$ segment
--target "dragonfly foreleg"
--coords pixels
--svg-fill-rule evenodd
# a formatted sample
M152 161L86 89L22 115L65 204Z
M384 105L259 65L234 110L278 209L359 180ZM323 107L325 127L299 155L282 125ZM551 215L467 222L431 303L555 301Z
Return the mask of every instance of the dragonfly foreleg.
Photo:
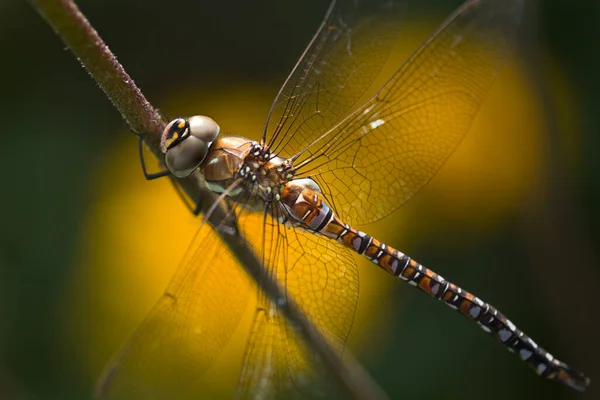
M138 150L141 167L146 180L152 180L164 177L169 175L170 171L166 170L160 171L156 173L148 173L145 162L144 156L143 141L141 136L134 132L138 137Z

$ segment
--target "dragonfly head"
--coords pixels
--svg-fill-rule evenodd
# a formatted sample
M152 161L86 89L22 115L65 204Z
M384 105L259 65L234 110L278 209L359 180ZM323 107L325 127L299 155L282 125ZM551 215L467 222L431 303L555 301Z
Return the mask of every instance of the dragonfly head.
M160 146L161 150L165 155L166 166L175 177L182 178L187 176L197 169L207 155L209 147L219 134L220 128L218 124L210 118L205 116L194 116L187 118L177 118L168 123L163 132Z

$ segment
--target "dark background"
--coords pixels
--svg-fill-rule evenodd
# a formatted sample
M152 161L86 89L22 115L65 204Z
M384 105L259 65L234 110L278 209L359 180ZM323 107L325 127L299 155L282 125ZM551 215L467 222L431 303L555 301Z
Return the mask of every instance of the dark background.
M468 242L453 251L446 238L461 236L460 228L442 219L432 221L428 236L409 241L404 251L464 286L494 303L551 352L591 376L593 388L586 394L577 394L559 385L539 379L497 345L459 317L400 284L387 292L384 300L395 323L378 323L386 332L386 342L373 351L362 351L360 342L352 350L392 398L440 398L485 399L545 397L555 399L600 398L596 384L600 378L597 285L599 276L598 247L600 231L600 156L600 58L597 45L600 35L600 6L595 0L549 0L539 3L536 38L532 39L533 20L529 20L528 38L542 56L528 64L532 83L538 85L542 105L549 118L559 114L561 103L543 87L553 71L560 70L564 87L576 98L574 118L550 126L542 143L546 166L545 179L524 195L520 207L483 236L465 233ZM88 398L93 384L86 372L85 356L65 345L64 321L68 316L65 299L78 265L74 260L81 233L81 221L90 210L92 177L98 162L125 133L122 118L57 37L25 1L0 2L0 114L2 119L0 268L0 398L57 399ZM248 81L274 94L311 36L326 7L325 0L187 1L81 0L78 4L148 98L157 106L184 90L189 94L231 89ZM420 1L418 7L443 17L460 3L455 1ZM565 155L565 136L570 156ZM181 112L166 108L168 114Z

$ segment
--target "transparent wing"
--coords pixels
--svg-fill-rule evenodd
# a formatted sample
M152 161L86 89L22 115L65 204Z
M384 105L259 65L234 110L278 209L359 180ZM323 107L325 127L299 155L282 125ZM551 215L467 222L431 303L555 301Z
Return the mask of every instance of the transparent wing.
M266 298L259 302L260 307L257 311L254 321L251 336L248 343L236 398L241 399L300 399L320 397L332 392L323 378L325 372L321 370L311 352L286 324L282 316L278 315Z
M358 100L371 85L385 63L396 41L401 27L402 8L388 0L359 1L355 0L333 0L320 27L281 89L274 101L265 124L263 139L269 146L273 152L283 157L292 156L322 134L333 123L350 111Z
M263 234L264 239L264 259L270 270L286 290L286 294L300 306L307 317L324 336L333 349L341 356L351 329L358 299L359 284L357 266L351 253L335 241L307 232L285 227L267 220ZM259 303L252 334L247 347L239 388L239 398L260 398L305 397L318 391L325 392L328 388L318 365L314 363L310 351L264 296L259 296Z
M194 384L225 346L233 333L243 313L251 287L241 268L209 225L204 225L196 235L171 282L152 310L127 343L107 366L97 386L96 397L104 399L142 399L187 398L194 394Z
M305 151L300 153L295 163L299 176L313 178L319 183L325 195L336 211L346 222L359 225L375 221L388 215L408 200L430 180L462 141L513 43L521 19L523 0L473 0L467 2L447 20L371 99L319 138Z

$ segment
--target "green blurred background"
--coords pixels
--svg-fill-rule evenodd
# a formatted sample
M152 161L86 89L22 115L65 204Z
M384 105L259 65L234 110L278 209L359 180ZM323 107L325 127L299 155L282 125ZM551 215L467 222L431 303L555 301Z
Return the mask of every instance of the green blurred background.
M425 190L392 218L367 231L380 230L383 239L505 312L519 327L556 356L590 375L593 387L584 395L540 379L470 323L414 290L360 263L361 274L367 275L366 296L373 318L364 309L349 344L351 350L392 398L526 399L531 397L598 399L600 333L595 285L599 281L600 183L600 89L598 41L600 34L600 5L592 0L546 0L531 8L524 39L531 47L521 57L520 87L533 101L543 127L541 135L526 140L496 133L481 144L466 141L466 151ZM143 213L110 207L108 215L127 214L122 227L117 217L97 231L98 221L107 221L99 209L117 196L110 188L126 191L135 184L142 202L153 194L137 169L134 140L114 108L58 38L25 1L0 2L0 75L3 155L0 168L2 178L0 252L0 399L88 399L99 364L128 336L152 303L139 305L139 312L109 344L95 343L99 296L119 296L110 288L135 286L135 282L97 283L93 280L103 266L96 255L111 251L112 259L130 259L127 234L135 231L136 217L166 219L160 204ZM315 30L327 5L325 0L189 1L82 0L77 3L152 103L170 115L205 113L220 121L235 121L238 112L258 129L273 96ZM457 1L408 1L407 21L423 21L409 41L413 47L461 2ZM514 167L510 199L504 199L502 172ZM510 114L511 96L504 94L494 115ZM242 123L221 124L225 131L248 135ZM158 281L147 297L157 298L165 281ZM102 244L121 231L123 240L109 247ZM197 223L180 211L188 227ZM478 153L480 164L467 163ZM102 321L115 324L109 314Z

